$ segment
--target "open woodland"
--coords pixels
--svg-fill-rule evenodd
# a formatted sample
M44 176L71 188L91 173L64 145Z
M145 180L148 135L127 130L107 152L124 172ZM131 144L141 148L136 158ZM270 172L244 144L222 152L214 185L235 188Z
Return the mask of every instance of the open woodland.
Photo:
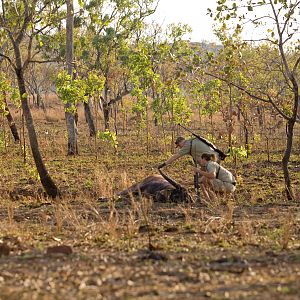
M299 1L218 1L217 11L209 11L217 23L216 32L221 44L193 43L184 39L188 27L180 24L171 26L167 31L154 24L146 24L147 17L155 11L156 1L79 1L73 8L73 1L4 1L0 5L0 279L0 300L27 299L300 299L300 174L299 73L300 64L299 29ZM149 176L158 174L157 166L176 152L174 142L177 136L191 136L179 124L183 125L214 143L228 155L222 164L235 174L237 189L233 195L218 195L213 203L197 199L194 186L191 159L184 156L162 170L189 191L190 201L162 201L141 194L124 199L116 194ZM243 27L254 23L265 28L264 37L254 41L244 41L241 35ZM267 14L273 20L272 26L261 23Z

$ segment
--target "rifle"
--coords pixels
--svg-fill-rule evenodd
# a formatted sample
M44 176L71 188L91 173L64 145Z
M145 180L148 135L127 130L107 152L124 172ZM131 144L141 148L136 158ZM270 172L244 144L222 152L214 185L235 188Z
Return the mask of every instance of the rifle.
M213 150L219 154L219 156L220 160L224 160L227 156L224 152L219 149L212 143L206 139L196 134L189 129L184 126L180 124L177 124L181 127L190 133L195 137L203 142L213 149Z

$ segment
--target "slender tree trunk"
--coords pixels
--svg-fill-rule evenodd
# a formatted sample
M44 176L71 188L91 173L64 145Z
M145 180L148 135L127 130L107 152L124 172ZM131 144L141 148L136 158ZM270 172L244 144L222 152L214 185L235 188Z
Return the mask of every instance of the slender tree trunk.
M73 0L67 0L67 9L66 32L66 57L67 71L69 75L73 78L73 37L74 17L73 4ZM65 116L67 128L68 136L68 148L67 155L74 155L78 154L77 131L75 117L75 113L70 111L71 104L65 104Z
M36 104L38 108L41 108L43 104L43 101L41 95L39 91L37 91L36 96Z
M245 141L246 156L248 159L249 155L249 136L248 129L246 123L244 125Z
M117 122L118 110L118 106L117 108L118 104L116 103L115 102L114 109L114 122L115 132L117 136L118 134L118 129Z
M103 112L104 120L105 130L108 129L109 131L109 126L110 112L110 108L108 104L109 99L108 98L108 90L107 83L105 83L104 94L103 108Z
M20 140L17 128L13 118L9 110L7 103L5 92L4 93L5 111L5 113L10 129L15 141L15 142L19 142Z
M282 165L283 169L285 182L286 192L288 200L293 200L294 196L291 184L290 176L289 174L288 165L292 149L293 139L293 133L294 129L295 121L294 119L290 119L287 123L287 142L286 147L282 161Z
M199 123L199 126L201 129L202 125L202 117L200 104L198 108Z
M150 136L149 121L149 116L148 107L146 107L146 133L147 149L147 157L149 157L150 147Z
M96 131L92 114L90 107L90 98L89 100L86 104L86 102L84 102L84 109L86 121L88 125L90 134L91 137L96 135Z
M55 197L59 195L59 191L54 182L51 178L44 164L40 153L39 148L37 137L31 113L28 103L28 99L26 91L25 82L23 75L23 70L22 66L20 50L18 45L14 45L15 54L16 58L16 66L17 64L16 72L18 83L19 90L21 97L21 101L23 112L25 119L32 153L38 173L40 177L41 182L48 196Z
M264 126L264 121L263 114L264 114L263 110L261 106L257 106L258 120L261 131L262 130Z
M109 106L105 103L103 106L103 110L104 120L105 130L108 129L109 129L109 124L110 114L110 110Z
M34 91L31 92L32 100L32 105L36 105L35 96L35 95ZM29 106L30 104L30 97L29 99Z
M232 93L232 88L230 84L229 87L229 118L228 135L228 145L231 150L232 144L232 139L233 125L233 121L232 112L233 108Z
M15 142L20 142L20 138L18 132L18 131L13 118L9 110L6 98L6 94L7 93L3 92L4 98L5 107L4 108L6 117L11 131L14 138ZM8 44L7 40L3 45L0 50L0 53L3 53ZM3 56L0 56L0 64L1 64L4 58Z
M266 142L267 152L267 159L269 163L270 161L270 152L269 141L269 137L267 134L266 138Z
M123 113L123 120L122 125L123 123L123 127L122 131L123 129L123 133L124 135L126 131L127 133L127 113L126 108L124 108Z
M24 35L20 33L20 34L15 42L10 32L9 36L13 46L14 50L16 66L15 67L15 71L17 78L18 82L18 86L21 99L21 103L24 117L25 117L26 125L28 133L30 145L34 161L41 181L43 187L48 195L54 198L59 195L59 191L54 182L50 176L44 164L39 150L39 146L31 112L28 103L28 95L26 89L23 71L24 71L24 67L22 63L22 59L20 47L20 44Z

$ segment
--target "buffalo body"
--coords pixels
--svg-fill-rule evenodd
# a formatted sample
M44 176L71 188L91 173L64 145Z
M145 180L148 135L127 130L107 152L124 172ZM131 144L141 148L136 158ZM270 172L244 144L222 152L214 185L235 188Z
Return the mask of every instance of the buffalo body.
M184 188L161 172L159 172L163 175L153 175L146 178L140 182L135 184L131 186L127 189L119 193L118 192L118 196L124 198L129 198L130 196L137 197L141 196L148 197L160 202L183 202L190 201L191 197L186 188Z

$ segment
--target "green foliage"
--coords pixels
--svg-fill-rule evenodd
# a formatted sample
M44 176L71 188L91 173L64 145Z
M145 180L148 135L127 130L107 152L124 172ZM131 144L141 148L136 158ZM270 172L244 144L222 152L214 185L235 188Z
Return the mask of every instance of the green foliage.
M190 117L192 113L192 111L186 98L183 94L182 90L180 89L176 80L172 80L167 83L162 90L162 96L165 101L164 102L163 110L159 111L158 107L153 107L155 115L158 116L166 112L171 112L172 116L172 121L177 124L180 123L185 123L190 121Z
M35 166L31 166L29 163L25 163L24 165L24 169L25 169L29 177L35 180L40 181L40 177L37 170Z
M146 108L147 110L148 104L149 102L147 97L143 95L142 90L139 90L140 93L139 94L135 93L138 91L136 89L134 95L137 96L137 101L133 104L132 109L132 111L136 113L140 116L145 117L146 113Z
M124 49L121 57L123 65L129 69L129 78L132 88L131 94L137 98L137 100L133 108L141 117L145 116L148 106L148 96L150 95L153 100L151 104L154 113L154 117L161 123L164 115L168 114L171 118L171 122L188 122L192 112L187 100L180 86L186 76L187 70L184 69L191 56L191 50L188 44L181 39L189 30L188 26L179 24L177 26L173 24L168 29L163 39L158 40L156 36L149 36L139 40L139 43L134 47Z
M60 98L64 104L68 106L67 111L73 113L76 111L76 107L79 102L81 101L85 102L87 101L86 90L87 88L86 81L81 79L81 78L72 79L72 76L67 73L66 71L63 71L58 74L56 81L56 84L57 92Z
M105 79L103 76L94 71L95 72L90 71L92 72L89 72L87 77L85 80L85 87L86 89L85 94L90 96L94 96L98 94L103 90Z
M192 111L187 100L183 95L180 94L173 98L173 119L174 123L179 124L177 123L184 124L190 121L190 118L192 114Z
M122 51L121 60L122 58L123 65L127 67L129 71L129 76L130 82L132 86L131 93L132 96L136 97L136 101L132 108L133 112L138 113L140 117L142 117L141 121L143 121L146 115L146 111L148 106L148 101L147 92L149 88L159 82L159 75L154 72L152 68L151 57L145 43L140 43L135 49L125 48Z
M212 142L213 143L217 142L216 141L216 140L215 136L209 133L206 134L206 139Z
M43 39L43 35L50 36L56 30L53 30L49 35L49 28L55 28L61 21L65 17L65 13L64 9L60 9L66 1L60 0L45 1L43 0L29 1L11 0L7 0L2 3L2 8L0 14L1 18L0 27L0 35L1 37L1 32L4 28L12 34L17 36L17 33L21 32L29 36L33 36L35 41L34 45L37 48L42 48L45 44Z
M220 90L221 86L221 81L217 79L213 79L215 80L204 81L206 82L201 82L195 81L192 83L191 92L194 97L194 104L200 109L200 113L203 115L209 115L213 113L218 112L221 106Z
M253 138L254 143L258 143L261 142L261 135L256 133L254 133Z
M97 137L103 141L105 141L109 142L112 147L116 150L117 150L118 143L116 134L115 133L110 131L107 128L107 130L103 132L99 131L97 133Z
M22 99L20 99L18 90L12 87L10 81L8 80L3 72L0 72L0 113L4 115L7 113L5 109L6 106L5 101L6 97L8 97L19 107L21 102L19 101Z
M6 147L7 145L8 147L8 144L5 138L4 134L5 133L0 131L0 152L2 152Z
M245 158L247 157L249 153L247 155L247 149L243 146L238 147L232 146L230 148L229 147L228 156L236 158L236 157L241 158Z

